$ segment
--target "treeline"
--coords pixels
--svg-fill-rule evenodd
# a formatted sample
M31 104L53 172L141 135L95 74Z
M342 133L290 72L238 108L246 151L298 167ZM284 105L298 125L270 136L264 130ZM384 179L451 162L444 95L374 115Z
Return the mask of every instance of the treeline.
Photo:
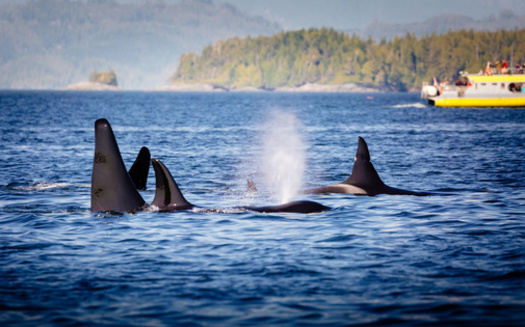
M391 41L384 40L377 42L370 38L366 40L329 29L312 29L282 33L268 37L262 36L255 38L230 38L225 41L221 40L204 48L201 54L187 53L181 57L178 70L172 77L171 83L207 83L226 88L254 87L268 89L284 86L299 86L306 83L331 84L355 83L360 85L398 91L414 90L420 87L423 81L428 81L434 76L442 80L454 80L461 70L476 73L483 69L488 61L505 60L511 64L525 59L525 30L487 32L461 31L450 32L446 34L417 37L408 33L403 37L396 37Z

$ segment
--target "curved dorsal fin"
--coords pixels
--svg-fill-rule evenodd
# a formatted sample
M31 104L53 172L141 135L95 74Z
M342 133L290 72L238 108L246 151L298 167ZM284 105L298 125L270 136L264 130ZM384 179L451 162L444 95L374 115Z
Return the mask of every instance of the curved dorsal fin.
M132 166L129 170L129 174L135 186L139 190L146 190L147 181L149 170L151 158L150 152L148 148L144 146L140 150L135 161Z
M134 212L144 206L145 202L135 187L125 167L115 138L111 127L109 123L106 119L100 119L95 122L95 151L93 164L91 190L91 212L106 211Z
M363 188L384 185L383 181L381 179L375 169L373 165L370 161L370 156L369 152L368 147L365 141L362 137L358 137L358 146L355 158L355 160L352 172L350 176L347 180L342 183L346 184L351 185Z
M168 169L166 167L159 159L153 158L152 163L155 171L156 185L155 197L152 204L158 207L160 211L173 211L191 209L189 208L195 207L185 199Z
M252 179L247 179L247 192L258 192L258 190L255 183Z

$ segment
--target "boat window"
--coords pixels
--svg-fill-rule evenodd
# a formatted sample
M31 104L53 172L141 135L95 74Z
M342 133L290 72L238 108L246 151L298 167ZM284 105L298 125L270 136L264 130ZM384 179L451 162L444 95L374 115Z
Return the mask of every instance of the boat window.
M501 89L505 89L505 83L501 83Z
M481 83L481 86L485 86L487 84L485 83Z
M475 83L475 88L477 91L478 87L478 83Z
M492 83L493 86L497 86L497 83Z

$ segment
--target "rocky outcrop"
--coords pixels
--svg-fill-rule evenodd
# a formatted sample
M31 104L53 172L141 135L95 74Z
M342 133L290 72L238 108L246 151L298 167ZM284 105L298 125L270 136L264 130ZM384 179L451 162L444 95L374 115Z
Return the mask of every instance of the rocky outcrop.
M74 84L73 84L66 87L65 90L72 91L120 91L122 90L119 86L111 85L95 82L82 82Z

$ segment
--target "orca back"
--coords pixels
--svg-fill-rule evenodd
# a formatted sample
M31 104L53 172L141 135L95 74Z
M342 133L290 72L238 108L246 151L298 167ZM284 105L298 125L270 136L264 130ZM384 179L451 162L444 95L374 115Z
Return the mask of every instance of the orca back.
M275 206L253 207L245 207L245 209L258 212L265 213L287 212L294 213L305 213L305 214L322 212L331 209L319 203L312 201L304 201L295 201Z

